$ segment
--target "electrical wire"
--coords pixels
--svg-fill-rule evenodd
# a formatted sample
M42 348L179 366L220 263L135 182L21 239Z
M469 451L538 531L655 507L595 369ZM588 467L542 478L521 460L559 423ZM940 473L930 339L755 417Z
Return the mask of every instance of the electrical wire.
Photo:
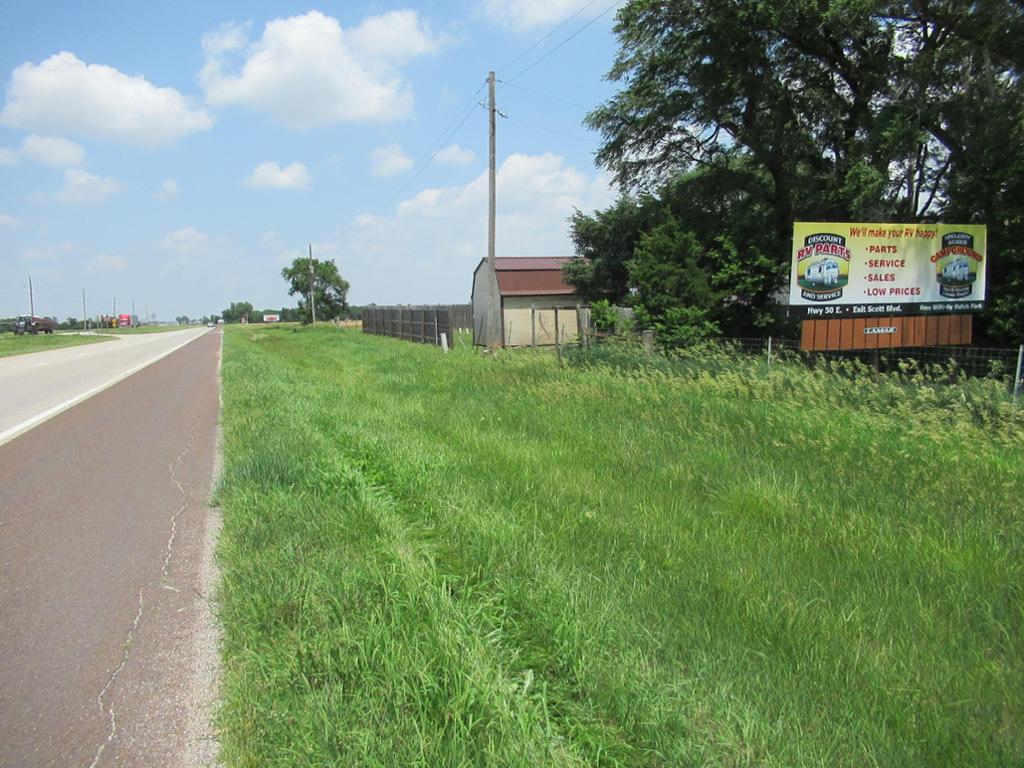
M570 16L551 30L543 37L520 53L513 59L497 70L499 72L503 72L525 56L525 55L539 46L549 39L557 32L590 7L595 4L598 0L589 0L575 12Z
M578 134L573 134L556 129L547 127L542 125L508 115L506 119L524 124L537 129L571 138L579 141L583 141L597 145L601 142L592 137L583 136Z
M540 57L508 79L503 81L503 87L508 85L525 74L562 47L579 35L606 15L623 2L625 0L616 0L598 15L585 24L557 45L550 49Z
M513 89L519 90L557 102L580 109L588 112L591 108L581 104L525 87L512 83L506 84Z

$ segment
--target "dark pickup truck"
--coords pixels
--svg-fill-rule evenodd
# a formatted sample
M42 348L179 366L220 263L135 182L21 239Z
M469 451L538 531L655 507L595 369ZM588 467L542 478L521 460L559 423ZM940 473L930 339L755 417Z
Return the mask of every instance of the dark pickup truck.
M36 317L20 316L14 322L11 328L15 335L28 334L36 334L40 333L53 334L55 327L55 323L52 319L43 317Z

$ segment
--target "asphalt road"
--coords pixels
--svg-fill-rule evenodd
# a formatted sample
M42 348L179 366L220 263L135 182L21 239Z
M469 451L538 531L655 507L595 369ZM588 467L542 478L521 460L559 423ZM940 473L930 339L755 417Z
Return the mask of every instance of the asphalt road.
M198 665L197 640L206 610L202 568L209 551L211 516L209 502L216 454L220 331L186 337L170 334L126 338L86 348L110 362L117 347L119 373L108 367L107 380L191 337L187 345L0 446L0 767L180 766L193 741L197 691L208 682ZM36 389L57 386L50 377L77 379L79 392L103 385L93 369L76 375L73 363L84 365L88 358L57 359L58 353L82 353L81 348L25 356L47 361L47 375L37 379ZM123 360L124 345L139 357Z
M159 333L116 336L113 340L102 343L0 358L0 445L47 418L126 376L174 349L209 331L204 327Z

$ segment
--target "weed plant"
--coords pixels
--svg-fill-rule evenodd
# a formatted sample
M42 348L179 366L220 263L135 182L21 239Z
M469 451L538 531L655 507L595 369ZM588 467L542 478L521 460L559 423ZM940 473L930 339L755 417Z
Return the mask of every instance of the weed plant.
M608 348L563 366L548 352L451 352L351 330L227 328L223 371L225 472L220 488L224 698L219 717L223 756L228 766L1010 766L1024 762L1024 423L983 381L942 385L785 364L768 369L713 353L642 361L630 350Z

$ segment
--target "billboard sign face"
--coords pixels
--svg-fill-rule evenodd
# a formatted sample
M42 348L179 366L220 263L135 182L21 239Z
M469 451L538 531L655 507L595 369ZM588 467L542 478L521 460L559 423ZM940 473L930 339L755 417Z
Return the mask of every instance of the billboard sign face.
M263 314L263 322L268 323L279 322L280 318L279 314L272 314L266 313L268 314Z
M915 314L964 313L980 311L984 307L987 234L985 225L836 223L814 222L796 222L794 226L790 289L790 307L804 317L842 317Z

